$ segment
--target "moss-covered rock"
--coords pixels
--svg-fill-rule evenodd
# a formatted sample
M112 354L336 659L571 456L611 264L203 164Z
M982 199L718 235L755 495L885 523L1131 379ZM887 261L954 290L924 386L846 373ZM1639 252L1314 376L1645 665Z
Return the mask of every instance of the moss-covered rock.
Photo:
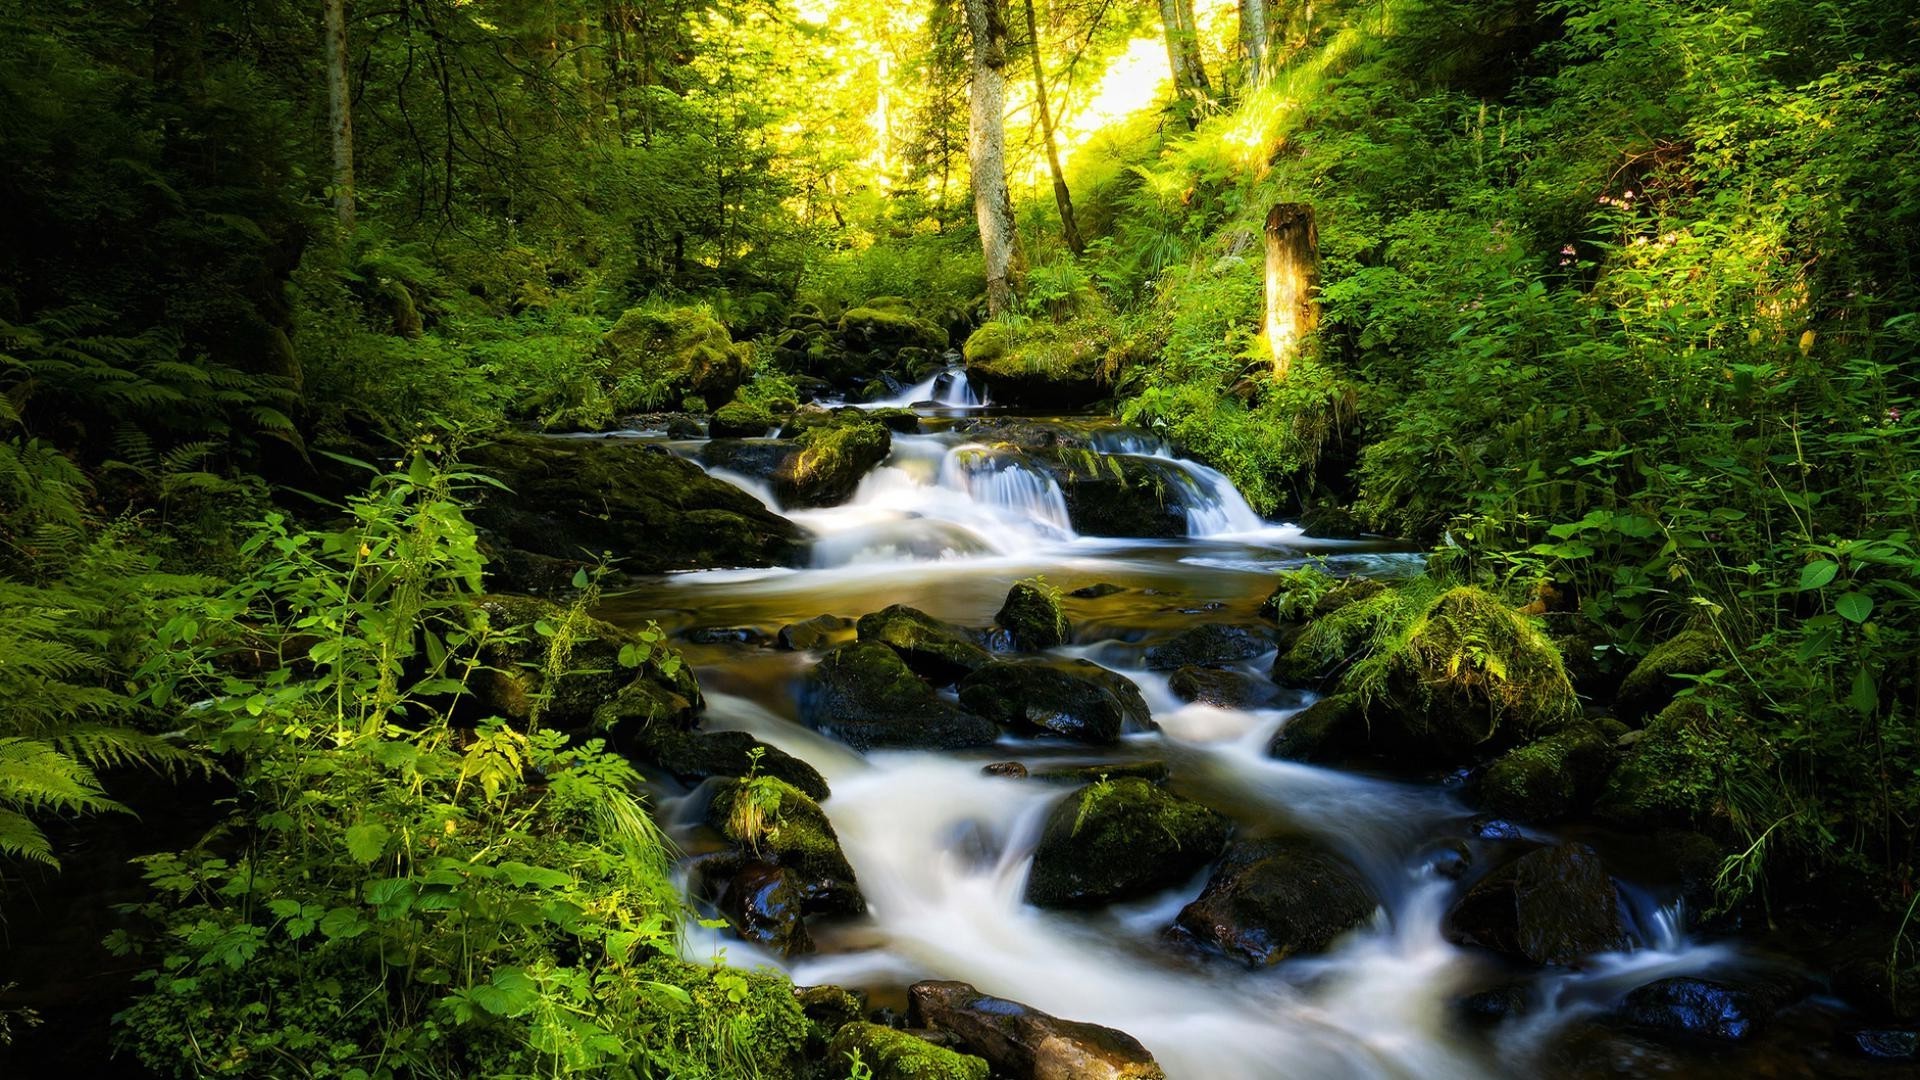
M1038 579L1018 581L1011 587L1002 606L995 616L995 622L1005 631L1008 642L1013 648L1023 651L1038 651L1063 645L1070 639L1071 628L1063 609L1059 590Z
M1127 678L1082 658L1060 663L1032 662L991 664L975 672L959 684L960 705L978 715L1018 731L1049 733L1092 744L1107 744L1116 741L1124 731L1148 731L1152 724L1150 711L1138 688Z
M1012 335L1007 325L999 321L989 321L972 332L963 345L963 357L968 364L988 365L1007 356L1012 346Z
M841 616L823 614L795 623L782 626L776 636L776 648L790 651L807 651L831 644L846 631L853 629L856 625L854 620Z
M791 881L809 912L853 913L861 909L854 872L827 817L816 802L794 786L768 776L755 779L717 781L707 815L707 824L754 858L792 872Z
M619 663L622 648L638 643L633 635L600 620L581 617L569 623L567 610L549 601L527 596L493 595L475 601L476 613L492 632L479 655L483 665L469 682L476 706L486 715L496 715L516 724L527 724L538 713L539 724L564 730L580 730L608 717L601 714L609 702L622 697L634 704L635 718L669 727L691 726L704 702L692 669L683 665L670 677L651 667L639 671ZM553 639L535 631L539 625L566 630L572 641L557 679L547 678Z
M1364 535L1365 523L1358 515L1346 507L1330 503L1320 503L1308 508L1301 514L1299 522L1303 535L1317 539L1347 540L1358 539Z
M1732 705L1712 698L1687 697L1672 702L1641 731L1631 735L1625 755L1607 781L1595 806L1595 816L1611 824L1635 830L1668 827L1692 829L1723 837L1733 834L1733 810L1725 803L1728 781L1738 776L1770 776L1772 755L1748 722Z
M993 402L1031 409L1080 409L1111 394L1107 360L1112 347L1103 323L1087 319L1063 326L1037 322L1013 334L1001 323L989 323L974 331L963 350L969 382L985 389Z
M890 454L891 434L887 426L860 415L846 417L839 423L808 428L800 434L794 452L784 457L771 478L782 507L797 508L839 505L852 495L863 477Z
M938 353L948 345L946 333L940 328L919 320L912 313L910 306L891 304L880 306L870 303L848 310L838 321L836 328L840 344L849 352L892 356L905 349L916 348Z
M713 1031L728 1030L736 1055L726 1068L770 1080L796 1080L806 1074L809 1024L786 979L779 974L728 967L710 967L664 956L648 960L631 972L635 981L679 987L692 999L691 1007L664 994L642 996L648 1050L659 1076L712 1076Z
M1268 748L1269 755L1277 758L1316 764L1336 763L1364 755L1369 751L1370 731L1364 708L1356 694L1335 694L1320 699L1287 719L1273 737Z
M1256 967L1271 965L1296 954L1323 952L1336 938L1370 921L1378 904L1363 878L1348 862L1317 843L1297 837L1241 842L1231 846L1198 898L1181 910L1174 925L1179 934Z
M876 641L892 647L915 672L939 685L951 684L992 663L993 659L969 631L934 618L919 610L905 605L896 604L864 616L856 623L859 641Z
M1505 753L1474 779L1472 794L1480 807L1498 816L1526 823L1546 823L1561 820L1583 811L1600 793L1613 765L1612 743L1590 724L1575 721L1556 733Z
M988 1080L990 1064L981 1058L956 1052L905 1031L867 1022L845 1024L834 1036L828 1048L827 1075L842 1076L855 1056L869 1069L874 1080Z
M1217 623L1208 623L1181 631L1165 642L1146 650L1146 667L1153 670L1170 671L1188 666L1218 667L1259 657L1273 648L1271 634L1262 627Z
M1089 907L1144 895L1178 884L1212 861L1224 847L1232 827L1227 819L1213 810L1168 793L1144 781L1131 778L1094 783L1067 796L1048 816L1025 890L1026 901L1042 907Z
M709 423L708 434L715 438L756 438L767 435L778 426L778 422L771 412L759 405L736 401L716 409Z
M930 685L918 677L892 647L869 640L842 646L827 653L805 678L800 695L800 717L805 723L862 751L874 749L958 749L989 745L998 738L998 728L990 721L966 712L938 696Z
M733 342L725 326L703 309L690 307L674 308L637 307L627 310L601 340L601 350L609 362L609 372L614 381L616 407L649 406L666 399L678 404L693 396L702 399L710 408L728 403L745 378L749 347Z
M646 573L717 567L785 565L798 562L806 551L803 531L744 491L707 475L699 466L658 448L623 439L596 440L503 436L468 453L471 466L500 480L508 490L476 489L476 503L469 515L497 557L488 575L518 588L563 588L577 569L593 564L601 552L610 553L619 572Z
M1590 954L1620 948L1625 941L1618 910L1618 890L1595 851L1583 844L1566 843L1554 847L1537 849L1496 870L1472 886L1447 915L1446 933L1455 943L1476 945L1539 965L1575 965Z
M1206 704L1219 708L1238 709L1260 708L1272 702L1277 695L1277 689L1269 682L1240 672L1188 665L1177 669L1169 679L1169 689L1184 701Z
M1140 538L1177 538L1187 536L1189 522L1179 489L1180 479L1172 474L1178 470L1158 459L1139 456L1102 454L1073 447L1058 447L1048 450L1029 450L1019 460L1046 473L1060 486L1073 530L1085 536Z
M1721 666L1726 662L1724 650L1717 636L1702 630L1685 630L1654 648L1629 672L1621 683L1616 697L1615 714L1630 723L1656 714L1668 705L1679 691L1694 683L1679 676L1698 676Z
M681 731L656 724L635 734L627 750L628 756L689 784L713 777L745 777L751 773L781 779L814 800L825 800L831 792L826 781L811 765L742 731L699 732Z

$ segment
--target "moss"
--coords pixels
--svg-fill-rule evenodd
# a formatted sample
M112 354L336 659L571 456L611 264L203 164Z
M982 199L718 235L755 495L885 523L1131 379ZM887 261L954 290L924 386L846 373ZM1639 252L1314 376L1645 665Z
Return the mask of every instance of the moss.
M1214 859L1224 847L1232 827L1226 818L1211 809L1167 793L1140 778L1099 781L1068 796L1050 814L1036 851L1025 894L1028 902L1045 907L1082 907L1143 895L1180 883Z
M1575 814L1598 795L1611 769L1611 743L1590 724L1576 723L1555 734L1513 750L1491 764L1475 782L1475 794L1483 808L1502 817L1524 822L1552 822Z
M736 401L723 406L714 412L710 422L708 432L713 438L754 437L764 436L778 425L771 412L762 406Z
M1063 611L1060 591L1040 577L1015 582L995 617L996 623L1007 631L1015 648L1025 651L1033 651L1057 647L1066 643L1071 635L1070 625Z
M966 713L938 696L928 684L915 675L896 651L878 642L857 642L830 650L808 674L799 699L802 721L863 751L871 749L953 749L989 745L999 736L998 728L988 720Z
M989 664L993 658L966 631L936 619L915 608L897 604L864 616L857 623L858 640L880 642L894 649L915 672L941 684L952 683Z
M829 820L816 802L793 785L772 777L761 777L751 781L737 780L720 784L709 809L707 822L730 841L750 849L779 867L790 868L806 878L825 879L852 884L856 879ZM735 812L742 797L773 803L768 809L765 830L758 836L745 835L740 826L742 817Z
M963 348L963 355L968 364L987 364L1005 357L1011 348L1012 342L1011 334L1006 324L998 321L989 321L974 331L968 338Z
M1369 730L1363 707L1355 694L1337 694L1322 698L1300 712L1288 718L1269 744L1268 755L1281 759L1313 763L1337 762L1364 754L1368 750Z
M1772 774L1772 755L1731 702L1690 696L1674 701L1632 738L1629 751L1606 784L1595 808L1596 817L1626 828L1678 827L1699 830L1723 839L1739 835L1741 822L1770 822L1777 819L1779 803Z
M776 974L706 966L660 956L639 966L632 974L637 982L663 984L680 988L692 999L690 1007L661 994L645 996L646 1045L659 1074L683 1080L721 1080L752 1075L765 1080L797 1080L806 1075L809 1023L787 980Z
M856 1052L862 1063L870 1069L874 1080L988 1080L989 1064L983 1059L944 1048L909 1033L873 1023L856 1022L844 1025L835 1035L828 1049L827 1076L845 1075Z
M850 310L841 317L836 328L841 343L852 352L892 354L907 348L920 348L935 351L946 349L947 335L938 328L916 319L909 311L894 307L861 306Z
M1685 630L1655 647L1632 669L1621 683L1616 700L1616 712L1624 719L1632 721L1657 713L1673 700L1676 693L1692 684L1679 676L1705 674L1724 663L1724 650L1717 636L1702 630Z
M750 349L733 342L725 326L703 309L695 307L668 308L638 307L627 310L601 340L601 352L610 360L609 371L616 384L616 405L623 408L652 408L698 397L711 407L728 403L744 380Z
M809 427L800 433L796 451L782 461L774 474L774 486L784 505L796 507L833 506L852 496L862 478L891 452L891 434L886 426L862 416L840 416L832 423Z

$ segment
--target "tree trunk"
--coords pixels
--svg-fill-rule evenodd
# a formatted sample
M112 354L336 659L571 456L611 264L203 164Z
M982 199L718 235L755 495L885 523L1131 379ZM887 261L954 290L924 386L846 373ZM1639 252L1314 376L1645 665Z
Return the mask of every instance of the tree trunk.
M1240 39L1246 65L1246 85L1251 92L1264 84L1271 29L1269 19L1268 0L1239 0L1239 23Z
M1265 224L1265 306L1263 327L1276 375L1284 377L1302 350L1304 339L1316 330L1319 316L1318 285L1318 243L1313 208L1307 203L1278 203L1271 209Z
M1004 138L1006 33L1002 0L966 0L966 13L972 42L969 143L969 160L976 215L982 242L988 314L997 317L1012 308L1011 273L1017 239L1005 168Z
M345 0L324 0L324 35L329 111L329 122L333 162L333 189L335 209L341 237L349 236L354 229L355 207L353 143L349 78L349 56L346 31Z
M1076 258L1084 253L1084 245L1076 223L1070 190L1065 180L1057 150L1055 131L1047 97L1044 58L1038 31L1033 0L1024 0L1024 4L1035 75L1036 101L1057 209L1061 218L1063 241Z
M1200 114L1212 104L1212 90L1200 52L1192 0L1159 0L1167 48L1177 98L1187 103L1186 119L1190 128L1196 126Z

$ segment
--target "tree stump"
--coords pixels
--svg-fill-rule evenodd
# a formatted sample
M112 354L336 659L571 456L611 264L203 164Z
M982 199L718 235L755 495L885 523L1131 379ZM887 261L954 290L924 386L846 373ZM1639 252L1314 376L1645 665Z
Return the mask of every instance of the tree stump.
M1302 350L1304 340L1316 330L1319 318L1318 285L1318 241L1312 205L1304 203L1279 203L1271 209L1265 223L1265 305L1263 327L1275 374L1284 377Z

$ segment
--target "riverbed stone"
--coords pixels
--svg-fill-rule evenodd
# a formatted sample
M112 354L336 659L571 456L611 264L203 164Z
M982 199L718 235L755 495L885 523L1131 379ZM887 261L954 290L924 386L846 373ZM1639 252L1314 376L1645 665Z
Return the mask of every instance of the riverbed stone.
M776 635L775 642L777 648L790 651L808 651L830 643L835 636L844 631L855 627L855 621L842 616L822 614L803 621L782 626Z
M1557 733L1506 753L1487 767L1471 784L1471 793L1478 805L1491 813L1525 823L1545 823L1564 819L1582 811L1598 796L1613 765L1612 745L1593 725L1577 721Z
M1261 627L1219 623L1207 623L1181 631L1165 642L1148 650L1145 657L1146 665L1150 670L1171 671L1184 667L1218 667L1259 657L1273 648L1271 636Z
M1576 966L1590 954L1620 948L1626 942L1618 910L1618 891L1597 854L1587 845L1571 842L1532 851L1488 874L1469 889L1448 914L1445 927L1448 938L1459 944L1476 945L1539 965Z
M1232 844L1198 898L1183 908L1174 922L1175 933L1254 967L1268 966L1297 954L1322 952L1337 938L1370 921L1378 904L1364 879L1347 861L1316 842L1301 838L1276 838Z
M1038 906L1056 908L1089 907L1145 895L1183 882L1220 854L1232 829L1229 820L1215 811L1166 792L1139 778L1128 778L1091 783L1063 799L1048 816L1025 889L1025 900Z
M1616 1013L1620 1019L1631 1026L1665 1035L1738 1043L1753 1038L1779 1008L1794 996L1788 987L1765 983L1745 984L1695 976L1679 976L1657 980L1629 991Z
M826 781L814 767L743 731L700 732L682 731L658 725L641 730L629 741L627 756L667 773L682 783L694 783L712 777L770 776L785 781L812 799L825 800L831 792Z
M1066 643L1072 630L1063 610L1059 591L1041 580L1018 581L1011 587L995 618L995 623L1004 630L1012 647L1021 651L1038 651L1057 647Z
M785 869L757 860L748 860L722 883L715 899L715 906L743 939L758 944L786 959L814 952L814 944L804 918L802 895Z
M959 684L959 699L963 708L1016 731L1048 733L1092 744L1110 744L1124 732L1151 730L1151 712L1137 687L1127 678L1082 658L1063 662L998 662L976 671Z
M909 991L909 1022L951 1034L963 1048L984 1058L996 1074L1018 1080L1165 1080L1165 1074L1144 1046L1131 1036L1110 1027L1059 1018L1018 1002L984 995L967 983L951 981L926 981L914 984Z
M708 434L714 438L759 438L769 434L779 425L773 415L763 406L736 401L720 407L713 412L708 425Z
M808 913L856 914L864 909L854 872L827 817L816 802L794 786L770 777L717 781L706 819L708 824L749 856L790 872L788 878Z
M911 1032L863 1021L844 1024L834 1035L827 1050L828 1075L841 1076L855 1053L870 1070L873 1080L988 1080L991 1065L984 1059L940 1046Z
M1170 678L1170 690L1184 701L1202 703L1220 708L1239 709L1259 708L1272 702L1277 694L1276 688L1269 683L1240 672L1187 665L1176 670Z
M939 697L931 686L917 676L894 649L878 642L868 641L844 645L828 652L804 678L800 698L800 717L805 723L863 752L875 749L958 749L991 745L999 735L995 723L968 712Z
M939 685L947 685L960 680L994 662L992 655L979 644L971 632L934 618L922 611L905 605L897 604L861 617L857 624L858 640L884 643L894 649L915 672Z
M1271 757L1313 764L1335 763L1364 755L1369 747L1369 730L1364 708L1356 694L1336 694L1319 699L1286 720L1269 743L1268 752Z

